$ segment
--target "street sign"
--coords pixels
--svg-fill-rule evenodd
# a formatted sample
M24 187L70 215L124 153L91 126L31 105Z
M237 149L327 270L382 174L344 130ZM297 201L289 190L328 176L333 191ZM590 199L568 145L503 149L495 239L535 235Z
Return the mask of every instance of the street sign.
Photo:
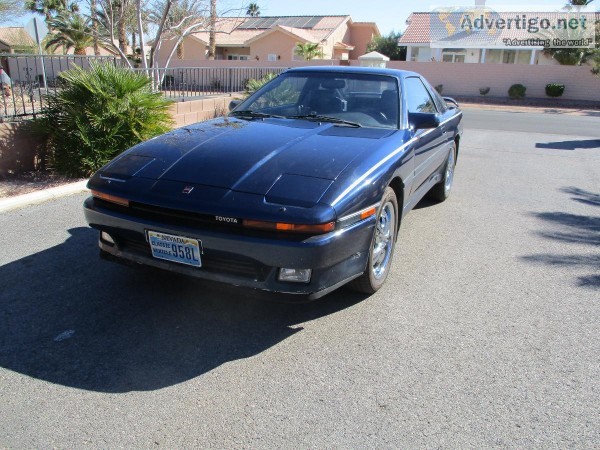
M36 43L38 48L39 54L43 55L43 50L42 52L41 42L48 33L49 31L47 26L45 22L40 20L36 17L32 17L25 27L26 32L29 34ZM47 87L46 73L44 60L44 56L41 56L40 60L42 69L42 77L43 87Z
M47 34L48 34L49 30L45 22L36 17L32 17L25 26L25 30L36 43L37 44L42 41ZM36 34L36 24L37 26L37 37Z

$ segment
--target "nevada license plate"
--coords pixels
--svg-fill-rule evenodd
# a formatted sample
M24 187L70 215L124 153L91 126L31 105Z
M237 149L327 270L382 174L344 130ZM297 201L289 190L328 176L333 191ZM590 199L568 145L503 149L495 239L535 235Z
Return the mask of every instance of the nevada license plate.
M148 239L152 252L153 257L179 263L198 267L202 267L201 260L201 244L198 240L181 236L172 235L153 231L148 231Z

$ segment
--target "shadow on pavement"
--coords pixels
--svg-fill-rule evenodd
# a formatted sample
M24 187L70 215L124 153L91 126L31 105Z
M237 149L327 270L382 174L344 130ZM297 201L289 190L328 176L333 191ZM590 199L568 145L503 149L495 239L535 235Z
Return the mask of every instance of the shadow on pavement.
M561 188L561 192L572 195L571 199L577 202L592 206L600 207L600 194L593 193L588 191L573 187Z
M559 212L549 212L545 213L535 213L536 217L547 224L553 225L554 230L537 232L544 238L571 244L576 244L596 247L600 247L600 216L590 216ZM522 257L525 261L559 267L571 266L588 267L596 271L600 266L600 255L597 251L591 254L580 255L576 254L543 254L531 255ZM573 187L561 188L561 192L571 195L571 200L590 206L600 207L600 195L589 191ZM600 289L600 276L592 274L578 278L578 286L586 288Z
M96 231L86 228L69 229L71 235L64 243L0 267L0 277L3 281L0 305L0 366L25 375L58 384L93 391L117 393L160 389L194 378L227 362L256 355L301 331L301 323L338 312L363 300L365 296L342 290L315 302L306 304L289 304L269 302L254 292L199 281L155 270L129 268L99 260Z
M593 139L591 140L574 140L554 142L542 143L536 143L536 148L545 149L570 150L571 151L579 149L591 149L600 148L600 140Z

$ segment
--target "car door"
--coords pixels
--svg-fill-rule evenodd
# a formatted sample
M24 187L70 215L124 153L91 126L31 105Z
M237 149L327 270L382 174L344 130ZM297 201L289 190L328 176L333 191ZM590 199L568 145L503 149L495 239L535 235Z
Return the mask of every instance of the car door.
M434 129L416 130L413 131L413 137L416 138L415 148L415 167L413 192L427 182L433 173L439 166L439 160L444 157L442 154L445 147L444 125L441 125ZM438 115L441 121L442 117L429 91L419 76L405 78L404 83L404 91L406 98L407 108L408 112L419 113L432 113Z
M438 117L439 117L445 144L445 150L439 154L440 158L438 161L438 167L446 161L447 157L447 153L452 147L455 138L456 126L457 121L451 119L456 118L456 108L449 105L445 101L434 89L427 81L422 79L425 85L437 106L439 113Z

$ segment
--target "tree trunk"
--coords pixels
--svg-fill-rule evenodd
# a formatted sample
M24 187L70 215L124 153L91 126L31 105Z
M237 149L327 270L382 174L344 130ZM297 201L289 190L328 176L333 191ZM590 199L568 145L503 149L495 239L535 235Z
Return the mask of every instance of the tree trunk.
M153 68L157 67L158 62L157 57L156 51L160 46L164 25L168 16L169 12L174 0L167 0L159 26L157 30L155 38L153 43L150 49L150 58L151 64L149 65ZM141 20L141 16L138 11L138 21ZM140 25L140 35L142 41L142 30Z
M126 0L121 0L118 4L118 10L117 33L119 47L123 53L127 53L127 47L126 24Z
M91 0L90 5L92 25L93 43L94 55L99 57L100 53L98 38L98 26L96 10L97 10L97 4L96 0Z
M144 40L145 40L143 25L142 14L142 9L141 0L136 0L136 13L137 17L138 31L140 43L140 55L142 62L142 68L148 68L146 56L146 52Z
M212 60L216 59L216 21L217 17L216 6L216 0L210 0L210 29L209 38L208 59Z

